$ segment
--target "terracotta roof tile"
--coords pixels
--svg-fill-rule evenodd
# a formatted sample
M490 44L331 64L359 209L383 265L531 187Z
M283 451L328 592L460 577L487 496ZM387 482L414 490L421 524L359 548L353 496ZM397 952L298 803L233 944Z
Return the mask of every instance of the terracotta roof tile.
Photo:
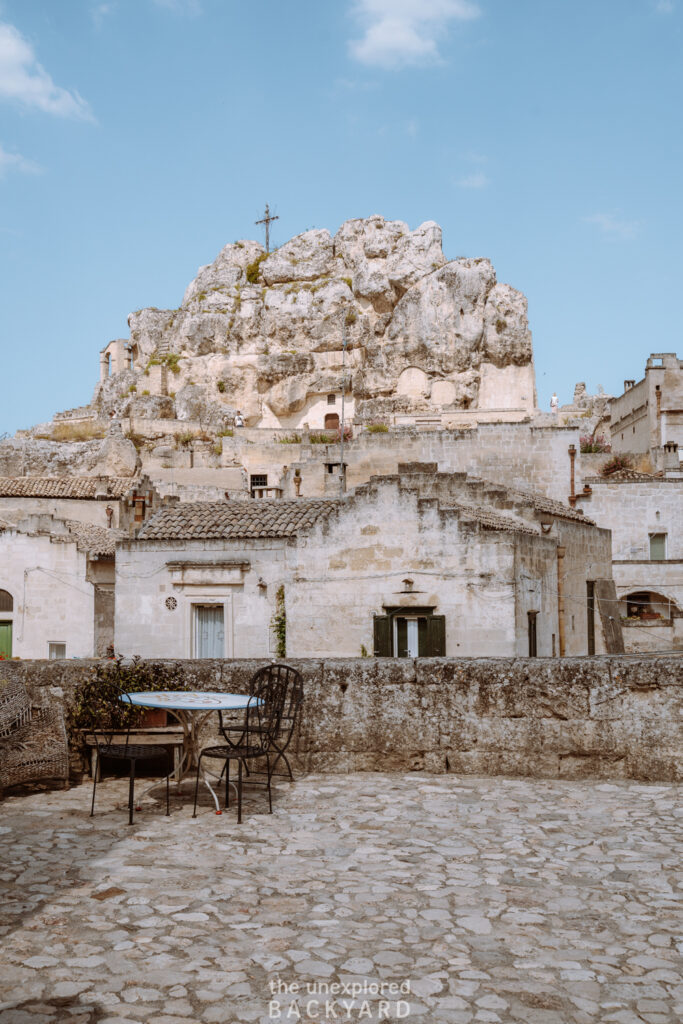
M203 539L281 537L293 536L329 513L339 502L331 499L307 499L293 500L271 499L256 499L249 501L199 502L182 502L159 510L138 532L138 539Z
M514 488L505 488L510 496L529 503L538 511L548 513L555 516L594 525L594 521L561 502L535 492L529 492Z
M539 531L529 523L516 517L499 512L489 507L481 506L458 502L451 506L462 513L462 518L470 518L480 523L484 528L509 532L519 532L538 536Z
M0 477L0 497L40 497L94 499L102 500L119 498L127 494L136 484L136 478L107 477Z
M116 542L126 536L125 532L117 529L108 529L92 524L69 520L65 520L69 532L76 542L79 549L87 552L91 555L115 555Z

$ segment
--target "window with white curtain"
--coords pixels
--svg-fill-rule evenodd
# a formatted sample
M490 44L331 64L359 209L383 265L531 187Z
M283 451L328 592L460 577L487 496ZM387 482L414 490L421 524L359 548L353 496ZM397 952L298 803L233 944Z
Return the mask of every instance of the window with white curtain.
M194 657L199 658L225 658L225 640L224 607L221 603L210 605L193 605Z

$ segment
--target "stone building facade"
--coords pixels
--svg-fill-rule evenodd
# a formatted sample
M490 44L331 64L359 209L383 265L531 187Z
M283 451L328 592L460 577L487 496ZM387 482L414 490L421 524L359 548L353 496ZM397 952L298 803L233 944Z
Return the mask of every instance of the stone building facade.
M119 531L74 521L57 520L48 515L32 515L17 524L0 529L0 653L5 658L86 658L103 655L114 640L114 559L116 541L122 536Z
M587 479L592 493L579 495L577 505L612 533L613 574L620 603L626 649L633 651L665 651L683 647L683 475L659 476L639 472L628 471L605 478L597 477Z
M616 452L644 452L661 447L668 442L675 442L683 453L683 361L679 360L675 353L653 353L647 360L643 379L637 382L628 379L624 383L624 394L610 400L610 427L612 450Z
M277 652L278 624L286 620L286 654L298 657L370 654L400 656L510 654L525 655L582 654L610 649L615 639L604 635L600 606L593 604L590 630L586 578L609 585L611 574L610 536L589 520L559 503L456 474L438 473L435 465L402 465L395 476L373 478L347 498L208 503L172 503L161 509L136 535L118 545L116 569L116 644L123 653L154 657L264 657Z

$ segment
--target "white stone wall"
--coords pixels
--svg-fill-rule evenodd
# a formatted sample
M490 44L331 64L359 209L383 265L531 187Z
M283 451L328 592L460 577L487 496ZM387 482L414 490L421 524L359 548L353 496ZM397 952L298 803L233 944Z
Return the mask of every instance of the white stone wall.
M589 500L579 501L578 505L601 526L609 528L612 532L613 563L612 568L618 596L622 598L639 591L654 592L673 602L679 611L683 611L683 480L662 478L648 481L614 481L591 479L592 495ZM665 626L652 625L625 627L624 636L627 651L668 650L683 643L683 620L676 619L667 633ZM651 533L667 533L666 561L650 561L650 537Z
M377 433L361 432L344 446L344 461L347 466L347 486L349 490L367 482L371 476L396 474L400 462L436 462L442 471L465 472L525 490L535 490L566 503L570 487L569 445L574 444L577 450L576 465L577 486L581 476L581 457L579 451L579 430L571 428L536 427L526 422L480 424L474 429L446 431L409 429ZM292 479L294 466L301 469L301 496L318 497L328 493L325 464L340 461L340 445L304 445L279 443L271 438L260 440L255 430L223 440L223 462L233 461L244 466L247 474L267 473L270 481L284 480L285 497L295 497ZM145 469L156 479L154 468L145 463Z
M447 655L528 653L526 627L519 631L515 609L515 586L521 571L527 580L534 576L538 585L518 590L521 621L526 622L526 610L539 607L543 627L539 629L539 654L550 654L551 625L556 619L556 586L551 582L555 542L536 537L516 556L515 535L460 525L453 511L441 512L432 505L418 514L415 494L400 492L396 486L380 487L375 499L350 500L344 512L295 541L122 542L117 551L116 604L116 649L127 655L140 654L146 657L193 657L192 605L218 603L225 607L225 657L266 657L275 654L271 624L278 587L284 583L287 620L287 654L293 657L358 655L362 646L373 653L373 613L381 614L384 606L433 607L435 614L445 614ZM188 560L206 567L192 570L190 581L181 582L168 563ZM250 563L240 569L214 565L223 561ZM413 578L413 593L405 593L404 578ZM178 603L171 611L165 605L170 596Z
M312 431L325 431L325 417L329 414L337 414L341 425L342 408L341 393L331 391L323 394L314 394L309 396L300 411L287 415L277 415L263 402L262 407L262 415L258 424L258 428L283 428L295 430L301 430L306 423ZM344 416L345 424L352 423L355 409L355 402L352 394L347 394L344 403ZM329 406L326 395L334 393L336 399L335 404Z
M247 541L127 541L117 547L115 647L127 656L186 658L194 657L193 604L222 604L224 608L224 658L265 657L274 654L271 621L275 606L275 594L286 575L286 543L280 540ZM189 561L206 564L206 568L194 570L192 577L172 572L167 563ZM228 561L248 563L250 568L213 567L212 563ZM176 601L176 608L169 609L165 603L169 597Z
M94 655L94 586L86 580L86 554L78 550L76 544L52 540L47 536L32 536L8 530L0 532L0 589L6 590L13 596L14 608L12 613L0 612L0 622L12 621L13 655L23 658L48 658L48 642L66 642L66 658L88 658Z
M373 614L382 614L385 607L433 607L434 614L446 616L446 656L527 654L526 625L521 632L517 620L526 621L526 611L537 607L542 613L540 654L550 654L550 621L556 614L554 590L541 580L551 574L554 543L541 537L529 538L530 543L517 552L517 535L461 524L456 513L426 502L418 508L416 495L394 483L380 482L367 497L349 499L346 508L299 539L291 584L287 588L288 652L297 657L358 656L362 647L373 653ZM520 611L516 619L516 586L522 571L538 585L517 591ZM406 593L404 579L413 579L412 592Z
M108 524L106 510L109 505L114 511L112 525L117 529L119 525L120 501L113 498L102 500L42 497L22 497L0 496L0 520L5 519L15 523L29 515L51 515L56 519L63 519L92 524L107 528Z
M616 481L588 479L593 493L588 501L580 497L576 505L600 525L612 531L612 557L616 560L649 560L650 551L649 538L650 533L668 533L667 558L683 560L683 480L662 478L649 481Z
M672 440L683 445L683 363L672 353L652 354L647 362L644 378L623 394L611 401L611 430L613 451L643 452ZM657 387L661 395L658 414Z
M478 399L478 410L494 409L498 410L513 409L520 409L530 415L536 410L536 391L534 367L533 362L520 366L512 364L502 367L498 367L490 363L483 363L480 370L481 378Z

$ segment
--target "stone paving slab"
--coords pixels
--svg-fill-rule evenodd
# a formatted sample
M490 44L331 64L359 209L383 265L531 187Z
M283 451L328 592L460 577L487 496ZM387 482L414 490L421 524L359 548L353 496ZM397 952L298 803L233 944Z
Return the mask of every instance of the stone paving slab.
M198 1024L287 1021L527 1022L531 1024L661 1024L683 1020L682 807L681 786L360 773L349 775L312 775L278 785L273 816L266 814L263 793L248 793L243 825L238 827L233 809L217 817L207 799L193 821L189 794L175 799L171 818L164 817L162 802L146 799L133 827L126 826L126 781L113 779L99 786L96 816L89 818L90 787L7 798L0 806L0 1021L4 1024Z

